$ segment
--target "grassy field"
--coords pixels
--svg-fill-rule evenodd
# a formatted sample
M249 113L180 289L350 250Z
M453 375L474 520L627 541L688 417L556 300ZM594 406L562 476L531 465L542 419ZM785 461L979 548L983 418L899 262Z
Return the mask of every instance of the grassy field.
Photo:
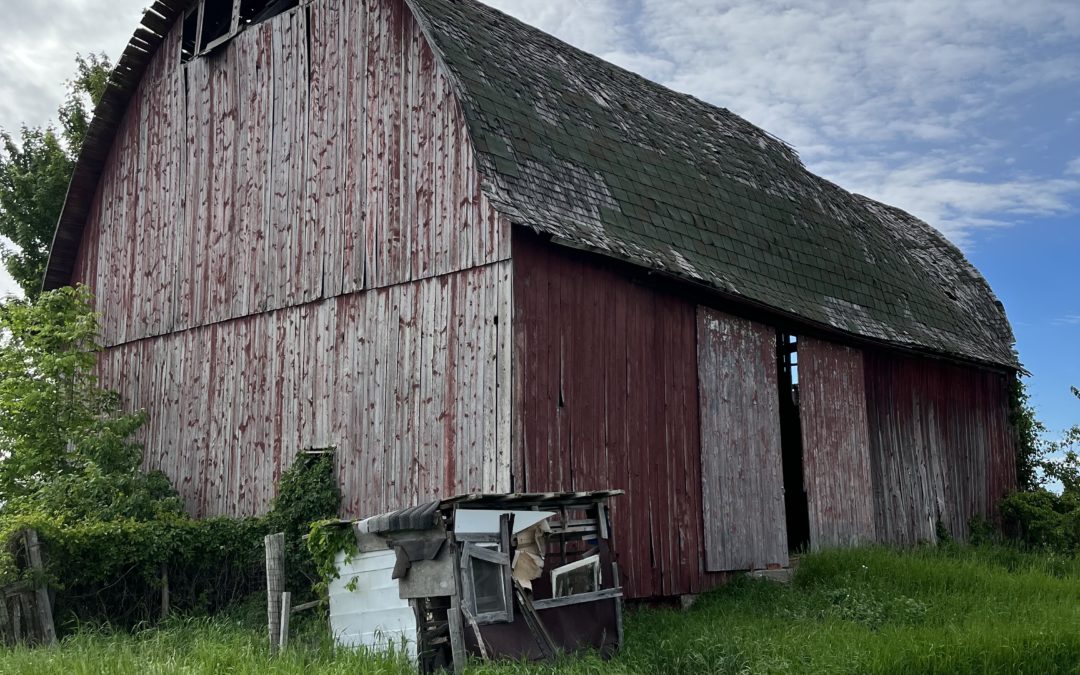
M550 665L501 664L476 666L472 672L505 675L516 673L1022 673L1080 673L1080 561L997 549L929 549L901 554L880 550L828 553L804 558L792 586L778 586L763 582L741 581L702 598L690 611L637 610L627 618L626 648L613 662L585 656ZM146 674L157 673L408 673L410 668L392 659L334 650L317 623L303 627L287 655L272 661L267 654L257 606L229 617L181 620L131 636L88 631L67 639L59 650L0 650L0 673Z

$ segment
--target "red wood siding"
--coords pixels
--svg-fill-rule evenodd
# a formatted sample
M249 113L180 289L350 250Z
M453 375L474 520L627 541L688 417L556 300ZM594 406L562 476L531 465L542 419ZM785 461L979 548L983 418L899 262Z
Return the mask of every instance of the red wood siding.
M875 541L874 491L871 478L870 449L864 376L863 355L859 350L809 338L799 340L799 394L803 452L804 480L808 498L811 545L814 550L857 545Z
M401 0L318 0L246 30L216 55L179 64L179 24L154 59L128 110L100 182L73 277L97 292L105 344L114 345L364 290L447 274L509 258L509 228L484 199L460 108L427 43Z
M458 493L509 491L510 420L508 408L497 399L510 389L510 266L505 262L451 275L284 309L117 347L107 351L101 366L103 384L121 390L130 409L147 409L150 423L143 431L147 468L164 470L177 487L193 515L250 515L264 512L275 493L278 475L304 449L336 447L343 493L343 516L367 516Z
M765 569L789 564L784 500L775 329L702 307L698 313L698 373L701 402L701 453L706 569L713 571Z
M930 360L867 352L865 359L865 380L878 539L901 546L936 540L936 524L939 520L955 538L967 537L969 520L976 515L992 519L996 503L1015 485L1015 440L1008 421L1008 381L1006 375Z
M638 598L700 592L718 583L724 577L704 573L699 460L695 306L688 301L634 284L617 272L522 235L514 238L515 368L515 488L533 491L621 488L629 494L614 500L615 546L629 595Z

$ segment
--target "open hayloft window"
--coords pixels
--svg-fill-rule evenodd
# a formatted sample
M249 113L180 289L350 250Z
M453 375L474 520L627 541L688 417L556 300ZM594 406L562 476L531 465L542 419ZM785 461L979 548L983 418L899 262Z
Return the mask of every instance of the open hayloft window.
M299 0L201 0L185 15L180 60L186 62L210 52L229 41L248 26L266 21L299 5Z

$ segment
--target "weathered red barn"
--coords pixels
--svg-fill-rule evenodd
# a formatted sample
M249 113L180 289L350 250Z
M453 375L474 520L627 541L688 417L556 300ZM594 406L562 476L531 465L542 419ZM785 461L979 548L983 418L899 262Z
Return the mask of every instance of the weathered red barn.
M95 290L104 325L103 379L151 417L144 434L147 466L171 475L193 514L254 514L268 507L279 474L302 450L336 448L346 516L372 515L457 493L622 488L615 540L631 597L698 593L722 580L729 571L787 565L790 550L877 541L905 544L934 539L939 524L958 537L1015 483L1014 440L1008 421L1008 390L1017 366L1005 312L982 277L940 233L904 212L850 193L808 172L788 146L733 114L630 74L472 0L156 0L134 37L95 116L57 233L45 287L83 282Z

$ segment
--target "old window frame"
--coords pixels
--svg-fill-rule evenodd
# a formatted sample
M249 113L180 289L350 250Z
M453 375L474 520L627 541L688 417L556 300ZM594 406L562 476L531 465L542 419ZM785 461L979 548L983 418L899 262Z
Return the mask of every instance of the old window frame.
M511 534L513 526L513 517L505 514L500 519L500 532L496 542L464 542L461 551L460 574L461 584L462 608L468 616L479 625L498 623L512 623L514 619L514 606L511 546ZM478 612L478 599L475 581L478 564L498 565L500 578L499 594L502 601L502 608L497 611Z
M183 51L183 44L188 40L182 40L180 59L185 63L210 53L230 41L250 25L255 25L303 5L302 0L266 0L264 7L253 15L258 19L246 23L240 22L244 0L231 0L230 20L225 33L218 36L204 46L203 39L206 17L206 2L221 2L221 0L199 0L185 14L183 19L185 23L194 15L198 16L196 20L194 40L194 47L190 55L185 55ZM284 6L274 13L264 16L267 9L280 3Z

